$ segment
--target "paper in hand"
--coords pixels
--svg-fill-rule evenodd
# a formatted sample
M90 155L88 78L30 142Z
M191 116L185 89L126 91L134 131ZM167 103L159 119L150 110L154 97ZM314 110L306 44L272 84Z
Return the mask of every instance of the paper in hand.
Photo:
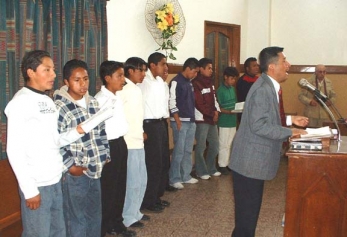
M88 119L83 122L82 122L81 126L83 130L85 133L89 133L91 130L97 126L102 122L113 116L114 112L114 105L116 100L114 99L109 99L103 104L98 112Z

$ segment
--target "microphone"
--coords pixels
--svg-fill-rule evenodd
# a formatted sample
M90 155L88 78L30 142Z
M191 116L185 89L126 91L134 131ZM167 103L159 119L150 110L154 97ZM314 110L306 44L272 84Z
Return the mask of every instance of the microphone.
M303 78L299 80L299 85L303 87L307 87L309 89L314 92L314 94L325 102L326 101L330 99L323 93L314 86L307 81L307 80Z

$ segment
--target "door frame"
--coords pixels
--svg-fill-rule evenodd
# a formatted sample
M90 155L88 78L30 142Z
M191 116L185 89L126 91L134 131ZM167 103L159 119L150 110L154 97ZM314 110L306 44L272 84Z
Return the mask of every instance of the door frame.
M228 66L235 66L240 72L240 51L241 27L240 25L224 23L208 21L204 21L204 55L206 58L207 34L214 32L218 32L222 33L227 36L230 40L229 50L229 55ZM213 66L214 74L215 72L215 78L220 78L219 77L218 67L218 60ZM215 81L215 87L216 89L220 86L217 79ZM218 49L215 53L215 59L218 59L218 53L219 55ZM215 44L216 48L218 48L218 40Z

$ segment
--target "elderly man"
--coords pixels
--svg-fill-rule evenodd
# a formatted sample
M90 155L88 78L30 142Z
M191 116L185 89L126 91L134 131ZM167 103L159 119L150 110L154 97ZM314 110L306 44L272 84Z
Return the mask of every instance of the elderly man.
M299 100L305 105L304 114L306 116L309 118L309 127L322 127L323 121L330 120L329 115L320 103L315 99L314 94L305 88L304 88L299 95ZM325 102L327 106L330 106L332 102L334 102L336 98L336 94L333 88L332 83L326 76L326 67L320 64L316 66L314 75L308 79L308 82L315 86L318 90L325 94L329 99Z

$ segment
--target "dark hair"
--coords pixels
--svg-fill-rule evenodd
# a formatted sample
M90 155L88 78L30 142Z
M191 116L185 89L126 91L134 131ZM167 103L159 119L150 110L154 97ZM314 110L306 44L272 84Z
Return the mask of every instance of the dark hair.
M278 53L283 52L284 47L279 47L275 46L273 47L269 47L265 48L260 52L259 56L260 70L265 73L268 71L268 65L278 61L278 57L279 57Z
M31 69L35 72L38 66L42 64L42 59L46 57L51 58L50 54L46 51L42 50L32 50L34 51L27 52L24 56L21 63L21 69L24 80L26 83L30 79L27 73L28 68L29 69Z
M124 73L126 77L129 77L129 69L134 69L132 70L138 69L142 69L143 66L146 66L146 70L148 68L147 64L142 58L136 57L129 57L124 64Z
M148 57L148 66L150 69L150 64L152 63L156 65L164 58L166 58L166 56L164 54L157 52L153 53Z
M199 61L195 58L191 57L193 58L188 58L184 63L183 68L183 72L187 67L191 69L191 70L199 67Z
M244 72L247 72L247 67L250 67L251 62L252 62L256 61L255 62L258 60L254 57L250 57L246 59L244 63Z
M68 80L70 78L73 71L74 70L78 68L82 68L86 70L88 73L88 68L87 63L81 60L75 59L69 60L71 61L66 62L63 68L63 81L64 79Z
M228 76L237 77L239 76L239 74L238 70L234 67L227 67L224 69L223 76L227 76L230 77Z
M108 76L112 76L112 74L120 68L124 68L124 67L123 63L118 62L114 61L110 61L106 60L107 61L102 62L99 69L99 74L101 79L103 83L103 85L107 85L105 77Z
M201 58L199 61L199 67L205 68L208 64L212 64L212 59L206 58Z

